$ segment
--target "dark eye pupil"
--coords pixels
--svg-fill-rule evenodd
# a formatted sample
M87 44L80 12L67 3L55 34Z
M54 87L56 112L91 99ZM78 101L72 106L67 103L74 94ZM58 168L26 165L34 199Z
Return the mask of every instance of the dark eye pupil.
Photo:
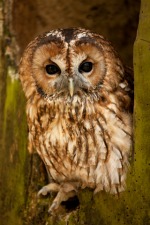
M59 73L60 73L60 69L57 65L51 64L48 65L47 64L45 68L47 73L47 74L52 75Z
M85 62L81 64L79 68L79 72L86 72L86 73L91 71L93 67L93 66L92 62Z

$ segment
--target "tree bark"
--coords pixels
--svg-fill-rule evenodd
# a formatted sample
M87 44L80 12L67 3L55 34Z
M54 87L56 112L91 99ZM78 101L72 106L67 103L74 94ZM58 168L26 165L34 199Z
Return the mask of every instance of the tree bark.
M126 191L118 196L114 196L103 192L97 194L93 197L93 191L86 189L78 193L80 205L78 209L69 214L63 214L58 218L50 217L47 212L49 204L52 202L53 196L37 199L37 193L40 188L48 182L46 172L42 162L39 158L37 154L30 155L27 151L27 126L25 112L25 99L18 79L16 67L17 55L18 48L11 27L11 5L6 5L12 1L5 1L4 5L0 0L0 94L0 188L0 225L20 225L24 224L29 225L52 225L56 224L61 225L117 225L115 224L124 225L148 225L148 202L149 190L148 186L149 180L148 181L149 163L148 164L150 128L149 124L150 118L150 80L149 82L150 70L149 62L150 56L150 3L146 0L142 0L138 32L134 47L135 92L134 128L135 132L134 158L134 162L131 162L131 167L128 175Z
M16 70L16 65L14 51L16 55L16 50L14 42L14 38L10 32L11 28L10 24L11 18L8 16L10 12L11 4L7 8L7 15L5 11L6 7L5 3L0 0L0 187L0 225L11 224L22 225L21 213L23 206L25 202L26 184L26 177L25 168L27 156L26 148L27 136L27 129L25 115L25 103L22 91L21 93L20 83L18 82Z

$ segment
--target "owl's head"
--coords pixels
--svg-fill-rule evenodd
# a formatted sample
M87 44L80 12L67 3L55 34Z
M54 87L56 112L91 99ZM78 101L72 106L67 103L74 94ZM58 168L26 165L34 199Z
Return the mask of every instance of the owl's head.
M50 97L59 96L71 97L77 94L86 96L87 94L99 92L104 89L108 92L114 90L119 84L123 78L124 74L123 66L117 54L109 42L103 37L88 30L77 28L72 28L68 29L59 29L48 32L38 37L29 44L23 55L20 66L20 78L27 98L29 98L35 93Z

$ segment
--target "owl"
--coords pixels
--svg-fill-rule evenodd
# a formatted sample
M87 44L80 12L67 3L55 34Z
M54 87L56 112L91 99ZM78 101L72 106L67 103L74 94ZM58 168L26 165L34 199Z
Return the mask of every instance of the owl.
M52 30L37 37L29 44L24 53L20 63L19 75L27 101L26 109L29 131L29 145L28 147L30 152L36 151L39 155L44 163L49 177L50 177L50 183L42 188L38 194L45 195L49 192L58 192L49 210L51 212L55 212L58 208L62 201L66 201L67 199L76 195L79 189L90 188L95 193L103 190L115 194L121 192L125 189L125 183L131 154L132 142L132 77L129 69L123 65L117 53L109 42L102 36L85 29L77 28Z

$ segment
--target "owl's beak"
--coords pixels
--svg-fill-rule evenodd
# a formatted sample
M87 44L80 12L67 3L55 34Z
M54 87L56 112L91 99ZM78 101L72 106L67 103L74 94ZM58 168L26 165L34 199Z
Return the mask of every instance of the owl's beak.
M72 78L69 78L69 82L68 86L70 95L72 97L74 93L74 82Z

